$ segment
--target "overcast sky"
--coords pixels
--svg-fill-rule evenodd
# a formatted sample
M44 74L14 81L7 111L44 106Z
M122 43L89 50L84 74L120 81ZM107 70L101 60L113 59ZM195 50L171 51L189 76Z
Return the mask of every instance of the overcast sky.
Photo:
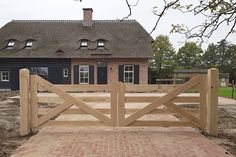
M82 8L93 8L93 19L100 20L104 20L121 19L126 16L127 16L129 12L125 0L83 0L82 2L71 0L0 0L0 28L4 25L14 19L25 20L81 20L83 16ZM165 15L165 16L161 21L156 30L152 35L153 38L161 34L168 35L173 45L176 49L183 45L184 37L178 34L170 34L171 24L183 23L189 26L193 26L199 24L203 19L200 17L196 17L186 14L184 15L176 11L172 11ZM140 0L138 6L134 7L132 15L129 19L135 19L149 32L151 31L155 23L156 17L152 12L153 7L161 5L158 0ZM216 43L216 42L221 40L227 32L227 26L224 26L214 34L208 42ZM236 45L236 35L234 34L227 39L230 41ZM136 0L130 0L130 4L135 4ZM204 49L207 44L203 45Z

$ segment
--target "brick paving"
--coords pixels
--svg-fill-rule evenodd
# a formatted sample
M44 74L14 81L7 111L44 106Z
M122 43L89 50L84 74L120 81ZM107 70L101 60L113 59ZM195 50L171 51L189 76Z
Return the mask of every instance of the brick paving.
M112 127L84 127L72 126L66 125L68 126L47 126L41 130L38 134L34 136L28 141L16 150L12 156L15 157L45 157L43 156L52 157L231 157L224 149L213 143L208 139L192 128L188 127L171 127L167 128L159 127L133 127L117 128L113 129ZM62 115L57 118L57 120L96 120L92 117L86 117L85 115L77 116ZM177 120L173 116L161 115L155 116L147 115L143 120ZM232 101L224 98L219 98L219 104L236 104L236 101ZM92 104L90 105L97 108L102 104ZM101 107L109 107L109 105L103 103ZM141 103L140 107L144 105ZM131 103L130 107L133 107ZM135 107L137 107L136 103Z
M41 157L45 156L50 157L229 157L229 155L220 147L214 144L192 128L186 127L179 128L173 127L168 128L156 127L141 127L116 128L114 129L110 127L87 127L65 126L47 126L23 145L16 150L12 156L15 157Z

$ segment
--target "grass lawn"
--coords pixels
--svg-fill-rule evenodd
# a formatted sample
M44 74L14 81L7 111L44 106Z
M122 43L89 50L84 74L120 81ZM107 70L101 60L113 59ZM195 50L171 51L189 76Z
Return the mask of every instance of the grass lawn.
M230 98L232 98L232 87L219 87L219 96ZM236 99L236 87L234 90L234 94L233 98Z

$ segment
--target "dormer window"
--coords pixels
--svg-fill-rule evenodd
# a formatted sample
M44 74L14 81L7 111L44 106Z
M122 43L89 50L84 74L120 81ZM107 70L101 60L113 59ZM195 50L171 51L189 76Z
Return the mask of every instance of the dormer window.
M98 48L104 48L105 44L105 41L103 40L98 40L98 46L97 44Z
M25 46L26 49L31 49L33 44L33 42L34 41L31 40L27 41L27 42Z
M86 40L82 40L80 46L82 48L86 48L88 45L88 41Z
M15 44L15 42L13 41L9 41L7 44L7 49L13 49L13 48Z

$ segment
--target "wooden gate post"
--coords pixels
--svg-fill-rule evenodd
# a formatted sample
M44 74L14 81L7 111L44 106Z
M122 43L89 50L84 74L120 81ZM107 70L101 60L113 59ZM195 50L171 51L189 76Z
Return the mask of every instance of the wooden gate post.
M30 99L29 84L30 78L29 70L27 69L21 69L20 72L20 135L22 136L26 135L30 133Z
M208 70L208 87L207 96L208 94L207 101L207 128L210 135L217 135L218 125L218 85L219 73L218 69L213 68Z
M118 104L117 98L118 98L117 92L118 84L116 83L112 84L110 84L109 87L110 91L111 103L111 116L112 124L113 128L119 124L117 124L118 122L117 117L118 119L117 113L118 107L117 103Z
M37 84L36 79L37 79L36 75L31 75L30 78L30 112L31 110L30 114L31 118L30 117L31 121L31 128L33 132L37 131L38 127L38 109L37 94Z
M207 75L205 74L201 74L200 87L200 105L199 110L200 108L199 112L200 122L200 127L203 131L206 127L207 121L207 89L208 91L207 84Z
M125 86L123 82L119 82L118 95L118 116L117 114L118 118L118 126L124 126L125 114Z

